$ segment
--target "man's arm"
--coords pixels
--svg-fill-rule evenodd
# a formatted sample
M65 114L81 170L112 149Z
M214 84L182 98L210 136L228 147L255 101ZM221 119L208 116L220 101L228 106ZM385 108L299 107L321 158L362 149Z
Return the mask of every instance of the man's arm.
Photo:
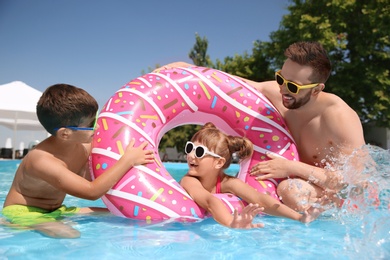
M236 76L235 76L254 88L259 92L265 96L276 108L282 115L284 117L283 113L287 110L286 109L283 105L281 99L280 88L276 81L274 80L261 82L257 82L243 78Z
M257 175L257 179L261 180L265 180L271 178L289 178L298 177L302 179L307 180L316 185L324 189L326 188L331 189L339 189L343 187L342 179L340 179L338 174L332 173L328 170L297 161L292 161L272 155L273 154L266 154L271 160L260 162L254 166L251 170L250 175Z
M336 164L343 164L346 158L348 158L352 153L357 151L365 144L362 127L359 119L356 113L344 103L331 107L324 112L321 119L322 132L327 133L323 136L331 136L334 144L336 158L332 158ZM259 163L251 169L251 174L254 175L264 174L257 177L262 180L270 178L277 178L298 177L308 181L324 189L338 190L344 187L343 177L338 169L331 167L327 169L322 168L297 161L290 161L283 158L276 157L270 154L268 156L271 160ZM355 169L361 166L355 165ZM357 165L359 160L355 160Z
M154 73L158 73L161 70L165 70L180 67L187 68L193 66L191 67L197 66L192 64L180 61L175 62L171 63L162 66L158 68L153 71Z
M261 93L268 99L273 103L273 104L279 111L280 112L284 111L285 109L281 102L279 90L279 86L275 80L268 81L262 82L257 82L250 80L238 76L234 76L239 79L240 79L249 85L253 87ZM197 66L192 64L181 61L177 61L177 62L170 63L160 67L154 70L153 72L157 73L161 70L170 69L180 67L186 68L195 66Z

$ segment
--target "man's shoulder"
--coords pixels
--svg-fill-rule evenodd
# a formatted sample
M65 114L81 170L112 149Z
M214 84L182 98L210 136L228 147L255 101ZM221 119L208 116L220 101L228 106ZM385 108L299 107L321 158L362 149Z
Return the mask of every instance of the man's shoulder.
M263 82L257 82L255 86L254 87L262 94L280 111L286 110L282 103L281 98L279 85L274 81L265 81Z
M258 90L261 91L271 91L277 89L279 89L279 85L275 82L277 81L271 80L273 81L268 81L256 82L254 87Z
M362 124L359 117L355 110L354 110L342 99L338 96L333 94L328 94L329 99L326 103L326 106L321 116L323 120L325 120L328 125L335 126L343 131L342 127L340 128L341 125L352 127L358 127Z
M323 93L325 96L325 100L324 104L325 108L328 112L337 113L344 113L348 112L355 113L355 112L343 99L336 95L331 93Z

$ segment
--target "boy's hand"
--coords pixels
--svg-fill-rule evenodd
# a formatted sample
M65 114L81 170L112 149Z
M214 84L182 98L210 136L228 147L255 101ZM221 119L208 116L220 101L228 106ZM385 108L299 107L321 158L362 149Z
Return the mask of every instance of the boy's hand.
M122 158L131 163L132 166L140 165L148 163L152 163L154 160L154 154L153 150L144 150L144 148L148 145L147 141L143 142L140 146L136 147L134 147L135 140L133 137L126 149L124 154L121 159L123 159Z

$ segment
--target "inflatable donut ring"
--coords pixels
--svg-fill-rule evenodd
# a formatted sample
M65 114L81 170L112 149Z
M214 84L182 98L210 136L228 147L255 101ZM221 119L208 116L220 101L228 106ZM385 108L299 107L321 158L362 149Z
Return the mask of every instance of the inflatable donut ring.
M146 140L149 144L146 149L154 149L156 156L155 163L133 167L123 177L103 198L104 203L113 214L134 219L151 220L161 220L171 218L203 218L205 214L178 183L170 175L165 168L158 154L158 146L163 134L180 125L213 123L226 134L247 137L254 143L254 152L252 157L240 163L240 171L237 176L260 192L269 194L277 199L276 188L278 181L273 179L258 181L248 174L248 170L259 161L267 160L266 151L291 160L299 160L296 147L283 119L276 109L263 95L240 79L221 71L202 67L191 67L189 68L177 68L146 74L131 81L118 90L105 104L98 117L98 128L95 132L90 166L95 178L118 161L132 137L136 139L135 147ZM243 206L243 201L230 194L218 194L219 198L232 210Z

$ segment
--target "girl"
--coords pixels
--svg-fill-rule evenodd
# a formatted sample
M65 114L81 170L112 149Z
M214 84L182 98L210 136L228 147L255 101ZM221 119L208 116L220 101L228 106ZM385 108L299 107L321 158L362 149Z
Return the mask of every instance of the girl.
M305 223L313 221L322 212L318 209L312 208L302 214L297 212L278 201L269 195L257 192L254 188L235 177L229 176L224 173L224 169L228 168L232 161L232 154L236 153L241 160L250 157L253 152L253 145L251 141L245 137L229 136L220 131L212 123L208 123L192 137L191 142L187 142L185 149L189 171L182 179L180 185L185 189L198 205L210 213L217 222L228 227L235 228L245 228L262 227L262 224L253 224L252 220L258 214L261 208L267 214L275 216L287 217ZM250 204L244 208L240 216L236 210L232 216L224 204L218 198L213 195L215 193L230 193L235 195Z

